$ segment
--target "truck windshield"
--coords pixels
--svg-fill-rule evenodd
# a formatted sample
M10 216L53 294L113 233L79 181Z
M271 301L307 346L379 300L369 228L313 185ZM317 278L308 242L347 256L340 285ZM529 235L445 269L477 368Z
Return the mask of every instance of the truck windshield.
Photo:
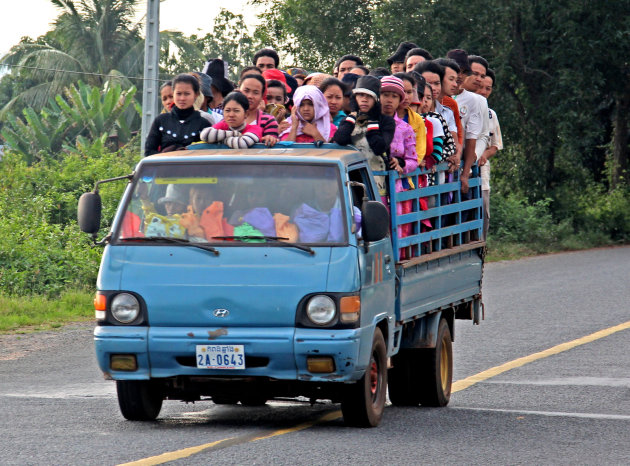
M282 246L283 242L298 244L318 245L345 244L348 238L345 203L338 171L333 165L239 163L212 163L146 164L135 178L133 189L117 231L117 241L124 242L160 244L155 238L181 239L201 243L218 243L224 245L265 245ZM185 244L186 242L164 241L164 244Z

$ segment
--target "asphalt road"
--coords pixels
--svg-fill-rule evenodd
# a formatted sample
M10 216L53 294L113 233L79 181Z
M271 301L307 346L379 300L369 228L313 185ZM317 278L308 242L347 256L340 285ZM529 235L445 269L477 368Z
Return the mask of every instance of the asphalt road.
M448 408L387 408L381 425L374 429L346 428L337 416L337 405L273 402L265 407L217 406L210 402L191 404L166 402L158 420L152 423L125 422L118 410L113 382L103 380L94 360L91 324L72 325L60 331L18 336L0 336L0 464L79 464L119 464L174 452L160 460L174 459L171 464L497 464L630 464L630 327L590 341L577 339L630 321L629 301L630 247L553 255L486 265L484 280L485 321L474 327L467 321L457 321L455 340L455 380L461 381L482 372L482 380L454 393ZM530 357L526 364L505 371L488 369L573 341L569 348L561 347L556 354ZM143 464L159 464L155 458ZM316 422L326 415L332 420Z

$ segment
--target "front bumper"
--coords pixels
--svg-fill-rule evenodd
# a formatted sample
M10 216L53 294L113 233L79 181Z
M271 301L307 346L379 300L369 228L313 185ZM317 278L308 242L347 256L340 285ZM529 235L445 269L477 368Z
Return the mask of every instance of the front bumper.
M368 362L372 339L373 328L345 329L341 330L327 329L239 327L218 328L97 326L94 331L96 354L100 369L107 375L116 380L135 380L184 376L233 378L254 377L266 377L271 379L316 382L349 382L357 380L363 375ZM244 345L247 367L243 370L197 369L195 358L196 346L209 344L235 344ZM138 369L132 372L112 371L110 367L111 354L136 354ZM317 374L307 371L307 360L309 356L323 357L328 356L333 358L336 370L331 373Z

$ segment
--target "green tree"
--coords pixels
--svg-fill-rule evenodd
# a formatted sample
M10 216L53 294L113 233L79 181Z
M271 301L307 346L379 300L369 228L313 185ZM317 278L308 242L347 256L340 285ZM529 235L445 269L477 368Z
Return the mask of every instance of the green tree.
M161 44L163 48L162 69L167 76L172 76L182 72L195 71L200 71L206 59L215 58L220 58L228 62L230 69L230 78L236 82L239 71L244 67L250 65L256 49L254 41L248 31L242 15L233 13L222 8L214 21L212 32L201 37L194 35L186 37L178 33L181 40L181 44L174 41Z
M254 3L265 7L265 11L260 15L261 22L255 31L256 39L261 43L275 48L285 56L292 57L297 65L312 69L331 71L335 60L345 54L352 53L371 61L383 54L377 45L379 30L375 27L378 10L387 2L383 0L341 0L334 2L319 0L302 1L298 0L254 0Z
M0 64L37 68L27 74L35 81L34 85L17 94L2 110L5 115L17 102L38 109L43 107L50 97L61 93L66 86L81 79L94 86L101 86L108 79L105 75L140 76L143 65L143 51L144 45L140 35L141 25L133 22L133 15L139 0L50 0L62 11L54 24L54 28L37 41L23 41L14 47L0 60ZM20 68L10 67L10 74L17 73ZM126 80L125 85L131 84Z
M489 103L498 113L509 150L503 152L495 165L495 181L505 189L522 193L535 200L550 197L557 203L565 192L578 190L586 184L604 182L611 188L628 181L630 86L630 15L619 14L630 10L630 0L617 0L595 3L584 0L560 0L552 3L539 0L423 0L384 0L368 2L343 1L332 4L321 1L279 0L255 0L267 8L261 17L265 21L257 30L258 37L314 69L329 70L333 59L351 51L365 58L371 66L384 66L386 57L404 40L410 40L431 51L434 56L443 56L449 49L460 48L486 57L497 73L497 87Z

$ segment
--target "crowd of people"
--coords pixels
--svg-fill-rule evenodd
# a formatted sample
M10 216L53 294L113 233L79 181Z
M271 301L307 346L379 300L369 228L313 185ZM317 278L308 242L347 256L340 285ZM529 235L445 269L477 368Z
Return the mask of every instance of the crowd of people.
M448 162L451 172L459 169L463 197L469 193L468 181L473 164L477 162L481 171L484 218L483 239L487 235L490 213L490 160L503 146L497 114L487 106L495 83L495 74L483 57L468 54L462 49L450 50L443 58L435 58L426 50L411 42L402 42L387 60L388 67L369 68L357 55L345 55L338 59L332 72L307 72L301 68L280 69L280 56L272 49L262 49L255 54L252 65L241 70L238 84L229 81L227 63L220 59L209 60L200 72L180 74L159 89L164 110L154 121L145 143L145 156L183 148L195 142L223 143L233 148L247 148L258 142L273 147L278 141L313 142L333 142L343 145L352 144L365 154L374 171L396 170L402 176L422 167L429 168L441 162ZM397 181L396 191L408 189L410 181L403 176ZM377 177L376 181L384 201L386 190L384 177ZM405 213L410 207L409 202L398 205L399 213ZM403 237L410 232L400 231Z

